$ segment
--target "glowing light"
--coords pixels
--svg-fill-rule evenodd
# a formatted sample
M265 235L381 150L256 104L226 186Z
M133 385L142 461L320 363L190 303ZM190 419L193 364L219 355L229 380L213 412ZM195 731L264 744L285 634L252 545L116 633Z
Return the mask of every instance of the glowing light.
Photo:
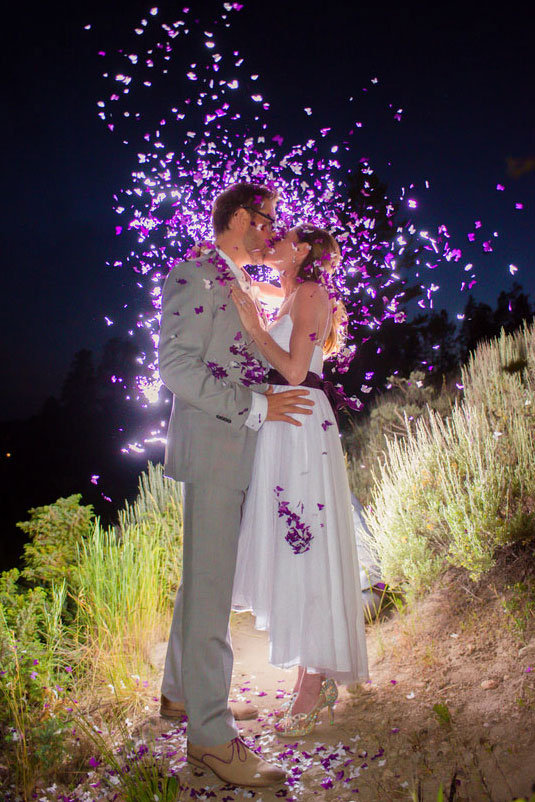
M156 378L151 381L141 376L138 380L138 388L146 400L151 404L156 404L159 400L159 392L161 385L160 381Z
M128 450L129 450L134 453L139 454L145 453L146 449L141 445L138 443L129 443L128 446Z

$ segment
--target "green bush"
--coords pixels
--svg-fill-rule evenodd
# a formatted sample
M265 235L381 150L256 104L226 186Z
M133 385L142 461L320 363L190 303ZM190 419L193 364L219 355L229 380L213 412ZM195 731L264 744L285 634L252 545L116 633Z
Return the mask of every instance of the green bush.
M42 625L44 604L46 597L46 591L41 587L25 589L19 584L20 573L16 568L0 574L0 606L3 610L7 626L15 633L18 640L25 644L39 641L39 635ZM0 651L2 648L2 642L0 642Z
M58 499L55 503L29 510L30 520L16 524L31 539L24 547L24 562L25 566L21 576L30 583L49 584L69 578L76 557L78 545L91 531L94 518L92 505L80 506L81 494Z
M52 777L70 760L64 728L72 710L66 698L77 698L80 709L94 709L95 699L108 704L120 693L121 701L130 710L142 709L153 692L150 687L152 669L147 661L152 643L167 637L175 593L181 574L182 512L180 485L164 477L162 467L149 464L148 472L141 475L139 497L120 514L120 526L103 531L90 506L80 505L80 494L29 511L29 520L18 525L31 538L24 550L24 571L14 570L0 574L0 736L13 780L25 799L31 799L37 778ZM113 698L106 689L112 684Z
M64 715L56 713L58 693L71 683L72 669L67 663L69 644L65 639L61 616L65 600L65 583L47 593L40 587L22 591L16 584L18 571L10 571L0 576L0 737L8 764L13 766L13 775L18 789L22 790L25 799L30 800L36 777L42 777L56 769L65 757L64 730L66 723Z
M8 685L15 673L19 673L20 689L26 705L40 705L43 699L41 684L34 681L34 677L44 669L48 675L48 667L44 666L45 658L45 646L41 634L44 627L46 598L46 593L41 587L24 590L18 585L19 572L15 569L0 575L0 665L2 681L0 685L0 698L4 697L8 690ZM0 721L9 720L9 709L4 703L0 709Z
M41 709L48 691L60 678L65 680L65 670L71 671L71 664L75 659L72 640L62 618L65 607L66 593L65 581L47 592L41 587L22 589L16 582L18 572L14 569L0 575L0 674L4 679L4 686L17 673L18 690L27 706ZM10 709L4 705L0 710L0 721L4 720Z
M496 549L521 538L531 538L535 532L535 463L532 445L535 426L535 410L532 403L535 389L535 329L527 328L513 335L502 334L498 340L480 346L461 373L465 399L455 404L448 418L431 409L411 427L406 419L406 435L386 439L384 461L378 466L367 519L372 535L371 546L381 563L384 579L393 585L409 587L414 591L430 585L439 573L451 564L465 568L475 580L495 564Z

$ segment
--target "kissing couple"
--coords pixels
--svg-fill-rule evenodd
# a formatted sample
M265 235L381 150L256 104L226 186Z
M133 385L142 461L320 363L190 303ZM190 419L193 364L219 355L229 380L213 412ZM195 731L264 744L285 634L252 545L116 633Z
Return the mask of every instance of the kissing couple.
M173 395L165 458L165 475L183 483L183 571L174 609L163 678L160 715L173 719L187 714L187 760L193 766L211 769L224 783L257 788L284 782L285 772L249 749L239 736L235 720L254 717L258 711L251 704L228 704L233 658L229 628L230 608L253 611L257 628L269 630L271 664L298 671L291 700L274 714L278 736L294 738L311 733L324 707L332 713L338 693L336 684L367 680L367 658L357 554L349 487L336 417L332 386L322 380L323 359L336 353L343 345L346 317L344 306L329 288L340 261L340 247L325 229L303 224L276 236L276 191L254 183L235 183L216 197L212 211L215 244L172 268L163 287L159 361L160 378ZM279 273L280 284L254 281L244 267L263 263ZM275 319L268 325L261 304L262 298L278 308Z

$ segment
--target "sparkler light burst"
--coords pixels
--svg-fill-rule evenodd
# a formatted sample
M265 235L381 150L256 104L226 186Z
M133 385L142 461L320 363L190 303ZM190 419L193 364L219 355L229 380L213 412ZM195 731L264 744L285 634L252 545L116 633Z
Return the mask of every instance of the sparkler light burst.
M115 231L125 240L124 258L113 264L131 268L144 297L137 313L137 329L146 339L138 360L137 398L144 403L157 401L160 384L156 355L163 278L195 243L213 239L209 213L215 196L227 186L238 181L255 181L277 189L281 198L276 211L282 228L306 222L327 228L341 245L342 261L334 281L349 313L349 343L337 358L337 371L346 371L356 349L389 317L402 322L408 297L416 297L420 308L431 308L438 285L432 280L434 268L444 260L458 266L464 289L476 283L472 264L463 269L461 249L452 247L446 225L433 233L400 216L419 213L414 184L395 198L389 198L366 156L359 153L355 134L364 123L357 121L349 132L336 132L334 125L315 129L313 108L302 108L302 141L289 144L270 122L271 103L266 97L259 74L249 71L238 49L227 45L233 17L244 7L237 3L223 3L218 16L208 26L195 18L197 10L183 8L179 20L159 22L159 10L154 6L135 29L138 49L99 54L106 60L107 99L98 101L99 117L136 154L129 184L115 194L115 209L121 220ZM263 279L272 277L267 267L252 270ZM392 106L393 125L397 125L403 111ZM177 66L176 60L192 51L196 57ZM410 293L405 278L410 266L414 280ZM156 103L156 124L147 124ZM366 91L374 91L378 79L373 77ZM373 385L373 369L365 377Z

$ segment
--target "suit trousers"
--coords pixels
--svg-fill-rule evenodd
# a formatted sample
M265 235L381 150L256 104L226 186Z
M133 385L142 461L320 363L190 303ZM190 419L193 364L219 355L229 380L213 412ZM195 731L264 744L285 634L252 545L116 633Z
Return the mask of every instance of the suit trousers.
M185 484L183 496L183 568L181 584L176 597L162 684L162 693L172 701L185 703L188 719L187 736L191 743L206 746L215 746L226 742L237 736L237 729L228 704L233 662L229 622L242 508L246 490L232 489L203 480Z

